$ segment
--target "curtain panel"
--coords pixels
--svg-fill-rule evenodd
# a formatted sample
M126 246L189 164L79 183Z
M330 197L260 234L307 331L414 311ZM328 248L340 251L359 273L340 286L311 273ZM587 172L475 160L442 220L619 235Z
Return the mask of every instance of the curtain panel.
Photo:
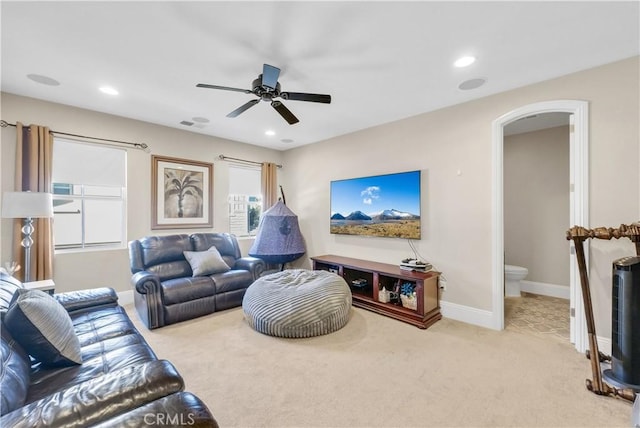
M277 182L277 166L275 163L265 162L262 165L261 178L262 184L261 189L263 197L263 212L273 206L278 201Z
M53 137L48 127L33 125L26 127L17 121L16 126L16 158L14 187L16 191L52 192L52 171ZM53 242L52 219L46 218L36 218L34 222L35 231L32 236L34 242L31 248L31 267L30 278L35 281L53 278ZM13 258L24 268L17 273L20 279L25 279L25 269L24 250L21 244L23 219L16 219L14 225L14 237Z

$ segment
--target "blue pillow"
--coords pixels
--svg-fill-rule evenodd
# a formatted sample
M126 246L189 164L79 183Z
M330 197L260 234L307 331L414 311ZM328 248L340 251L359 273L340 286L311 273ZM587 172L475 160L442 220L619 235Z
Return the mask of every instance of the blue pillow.
M75 333L72 321L68 313L61 304L48 294L39 290L18 289L14 295L4 318L5 325L13 337L24 349L30 355L45 366L58 367L77 365L82 363L80 343Z

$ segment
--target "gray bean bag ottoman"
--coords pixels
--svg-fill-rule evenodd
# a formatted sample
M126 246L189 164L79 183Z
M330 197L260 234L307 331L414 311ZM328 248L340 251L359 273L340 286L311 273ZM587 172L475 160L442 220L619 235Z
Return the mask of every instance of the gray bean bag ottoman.
M242 304L245 317L249 325L258 332L273 336L291 338L304 338L327 334L342 328L348 322L352 300L351 292L346 282L338 275L325 271L315 271L300 269L290 269L264 276L255 281L246 291Z

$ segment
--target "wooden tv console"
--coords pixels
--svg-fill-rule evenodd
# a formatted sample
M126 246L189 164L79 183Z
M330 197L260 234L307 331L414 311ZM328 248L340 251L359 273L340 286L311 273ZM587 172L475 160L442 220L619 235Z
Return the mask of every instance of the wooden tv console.
M333 255L323 255L311 258L314 270L325 270L334 272L345 279L352 292L354 306L359 307L409 323L423 329L427 328L443 317L440 312L438 280L440 273L435 271L421 272L402 270L398 265L394 265ZM379 301L379 293L383 287L387 290L393 290L399 284L408 284L413 285L416 295L417 304L415 309L403 306L399 303L386 303ZM358 285L358 280L362 280Z

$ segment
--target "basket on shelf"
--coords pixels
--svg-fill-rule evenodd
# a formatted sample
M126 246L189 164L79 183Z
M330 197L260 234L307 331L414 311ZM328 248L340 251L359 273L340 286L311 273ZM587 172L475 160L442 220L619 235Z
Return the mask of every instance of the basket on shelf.
M379 291L378 296L378 300L383 303L389 303L391 299L390 296L390 291L389 291L384 287L382 287Z
M408 296L404 294L400 295L401 302L403 307L415 310L417 309L417 300L414 295L410 296Z

